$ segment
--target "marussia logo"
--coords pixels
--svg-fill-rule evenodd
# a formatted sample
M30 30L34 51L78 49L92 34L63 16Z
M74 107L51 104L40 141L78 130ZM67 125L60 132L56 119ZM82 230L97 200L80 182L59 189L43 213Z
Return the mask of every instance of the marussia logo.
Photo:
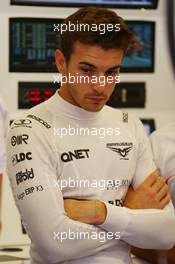
M120 156L124 158L127 156L132 147L128 147L126 148L122 148L124 149L118 148L109 148L115 152L119 153Z
M127 142L124 142L120 143L108 143L106 146L106 147L115 152L119 154L121 158L121 159L126 160L128 160L128 157L127 157L129 153L133 146L133 143L132 142L128 143Z

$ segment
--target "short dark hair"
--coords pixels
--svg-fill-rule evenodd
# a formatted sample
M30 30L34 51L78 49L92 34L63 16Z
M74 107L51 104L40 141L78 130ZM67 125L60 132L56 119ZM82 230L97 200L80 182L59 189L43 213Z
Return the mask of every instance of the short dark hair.
M111 30L113 31L105 31L105 34L100 34L99 30L95 31L89 30L81 31L77 30L73 31L64 31L60 36L60 48L63 53L65 57L67 62L68 62L72 54L75 42L79 41L79 42L83 44L94 45L99 46L106 50L111 48L122 49L126 51L133 41L134 37L133 32L129 29L127 25L122 18L115 13L115 12L105 8L93 7L86 7L80 9L65 19L63 23L68 25L70 23L75 24L73 25L80 24L88 24L90 27L94 24L98 26L98 29L100 24L105 24L106 28L108 24L112 24L115 28L115 25L120 24L120 31Z

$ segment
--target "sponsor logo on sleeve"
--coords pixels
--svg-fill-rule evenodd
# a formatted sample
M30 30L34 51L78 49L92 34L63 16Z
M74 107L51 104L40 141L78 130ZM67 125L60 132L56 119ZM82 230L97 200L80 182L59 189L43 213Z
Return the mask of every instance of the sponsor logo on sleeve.
M35 116L36 115L31 115L31 114L26 117L33 119L37 121L47 128L48 129L52 127L45 121L39 117Z
M20 127L32 128L31 123L32 125L32 121L29 119L18 119L20 120L15 120L12 124L11 129L17 128Z
M45 189L44 188L42 185L38 185L36 186L32 186L27 188L22 192L18 194L17 195L17 199L19 200L23 200L25 196L31 195L32 194L36 192L41 192Z
M13 146L25 144L28 144L28 140L29 136L27 134L23 134L23 135L12 136L11 139L11 145Z
M16 164L25 160L32 160L32 153L30 152L26 152L28 153L22 153L14 154L12 157L12 163L14 167Z
M21 171L17 173L16 174L16 182L18 185L23 182L34 178L34 172L32 167L31 170L26 169L23 173L23 171Z

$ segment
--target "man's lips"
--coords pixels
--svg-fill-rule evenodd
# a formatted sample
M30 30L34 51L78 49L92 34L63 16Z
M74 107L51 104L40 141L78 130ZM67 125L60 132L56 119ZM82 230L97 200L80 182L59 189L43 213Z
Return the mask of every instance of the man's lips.
M106 100L106 98L102 97L97 97L93 96L92 97L88 97L86 98L93 101L100 102Z

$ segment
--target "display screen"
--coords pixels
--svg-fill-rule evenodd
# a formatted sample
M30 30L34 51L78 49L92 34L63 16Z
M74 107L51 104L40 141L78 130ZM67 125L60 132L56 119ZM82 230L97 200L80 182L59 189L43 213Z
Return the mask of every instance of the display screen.
M153 9L157 8L158 2L158 0L11 0L11 4L14 5L29 5L48 6L80 6L78 7L86 6L90 6L88 5L95 6L111 7L118 8L134 8L132 9L139 8L149 8Z
M168 38L168 42L170 50L170 57L171 57L174 68L174 75L175 73L175 2L174 0L171 0L167 1L167 15L166 13L167 19L167 24Z
M27 109L32 107L50 98L60 86L60 84L59 83L49 82L19 82L18 85L18 108L21 109Z
M145 118L141 119L141 120L148 135L150 135L155 129L155 120L153 119L143 119Z
M10 18L10 42L9 46L10 50L10 61L9 72L58 72L55 64L55 49L59 47L59 43L58 32L54 32L54 24L60 24L64 21L60 19L20 18ZM154 72L154 56L155 34L155 26L154 22L148 21L125 21L128 25L135 34L136 43L129 49L122 63L121 72Z
M29 18L10 18L10 43L9 47L10 51L10 64L9 71L12 72L57 72L54 56L55 56L55 50L59 47L58 34L54 30L54 23L58 24L62 23L63 19L51 19Z
M146 22L147 21L127 21L127 23L130 29L134 32L135 36L135 42L133 46L129 49L125 57L124 58L121 71L126 72L154 72L154 61L155 51L154 53L155 47L155 23L150 21Z

